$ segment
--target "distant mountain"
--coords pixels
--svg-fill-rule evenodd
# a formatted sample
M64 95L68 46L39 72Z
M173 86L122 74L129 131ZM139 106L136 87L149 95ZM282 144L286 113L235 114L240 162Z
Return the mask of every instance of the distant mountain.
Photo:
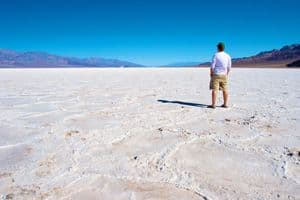
M177 63L172 63L165 66L166 67L180 67L184 66L189 67L189 66L193 67L191 66L196 66L200 64L202 62L175 62Z
M114 59L107 59L94 57L88 58L83 58L67 57L50 54L43 52L19 52L11 50L0 49L0 68L7 67L25 67L23 68L32 67L144 67L141 65L125 61Z
M295 61L291 63L287 64L287 67L300 67L300 60L296 60L298 61Z
M274 65L279 64L277 65L285 66L289 63L294 61L300 59L300 44L292 44L294 45L285 46L280 49L276 49L269 51L265 51L253 56L241 58L233 59L233 64L236 66L258 65Z
M7 67L22 67L26 68L33 67L144 67L144 66L137 64L125 61L114 59L107 59L94 57L88 58L65 57L42 52L19 52L11 50L0 49L0 68ZM269 51L265 51L249 57L237 58L233 59L233 67L272 67L299 66L300 54L300 44L295 44L291 45L285 46L280 49L276 49ZM200 63L202 62L177 62L179 63L174 63L163 66L164 67L191 67L200 66L204 67L210 65L210 62Z
M293 66L297 64L296 60L298 60L298 64L299 66L300 54L300 44L295 44L291 45L285 46L280 49L276 49L269 51L265 51L257 54L253 56L240 58L235 58L232 60L234 68L235 67L284 67L288 65L290 66L293 65ZM205 63L197 62L182 62L177 65L171 64L166 66L183 67L200 66L205 67L210 66L211 62L203 62ZM197 63L201 63L202 64L197 64Z

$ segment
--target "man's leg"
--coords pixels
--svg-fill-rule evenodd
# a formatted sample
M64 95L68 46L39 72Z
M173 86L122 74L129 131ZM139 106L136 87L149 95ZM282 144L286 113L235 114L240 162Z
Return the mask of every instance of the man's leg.
M216 90L212 90L212 107L215 107L216 106L217 92Z
M219 83L216 77L212 76L214 77L211 77L210 88L213 91L211 92L212 104L209 106L207 107L211 108L215 108L216 106L217 93L219 89Z
M228 104L228 91L227 80L227 76L224 76L222 79L221 84L220 82L220 87L223 93L223 97L224 103L222 107L223 107L227 108Z
M226 107L228 106L228 90L223 90L223 94L224 104L223 103L224 107Z

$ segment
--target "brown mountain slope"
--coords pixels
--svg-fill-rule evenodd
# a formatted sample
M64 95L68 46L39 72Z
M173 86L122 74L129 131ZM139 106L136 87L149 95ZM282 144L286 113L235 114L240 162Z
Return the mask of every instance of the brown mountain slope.
M269 51L265 51L257 54L253 56L240 58L236 58L232 60L233 64L233 67L240 67L269 68L282 68L293 66L300 60L300 44L295 44L291 45L285 46L284 47L280 49L276 49ZM199 65L199 66L204 67L208 67L210 66L210 62L206 62Z
M280 49L276 49L269 51L262 52L254 56L241 58L233 59L233 66L240 67L286 67L287 65L288 64L300 59L300 44L293 44L295 45L284 46L284 47Z

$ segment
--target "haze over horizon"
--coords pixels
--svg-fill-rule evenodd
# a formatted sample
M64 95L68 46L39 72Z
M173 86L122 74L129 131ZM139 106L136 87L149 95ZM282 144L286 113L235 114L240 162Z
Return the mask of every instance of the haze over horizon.
M108 1L78 0L71 3L55 0L42 2L34 0L23 1L13 0L11 1L3 1L0 8L0 19L1 27L0 48L22 51L41 51L65 56L86 57L97 57L121 59L145 65L164 65L170 63L180 62L209 61L214 52L216 43L222 41L226 43L228 52L234 57L241 57L253 55L264 50L268 50L299 42L300 18L296 11L300 6L300 2L296 0L280 0L275 2L268 0L254 0L250 2L228 1L200 2L195 0L177 1L168 1L148 0L142 1L130 0L126 1L116 0Z

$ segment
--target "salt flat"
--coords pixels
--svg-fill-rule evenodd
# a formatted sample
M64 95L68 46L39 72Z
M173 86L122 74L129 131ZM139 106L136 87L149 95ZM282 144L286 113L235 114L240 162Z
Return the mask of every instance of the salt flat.
M0 69L0 199L10 198L17 199L106 199L110 200L139 199L300 199L300 86L300 69L234 69L230 77L230 108L224 109L219 107L214 110L206 108L210 101L208 69L154 69ZM218 105L222 104L221 97Z

